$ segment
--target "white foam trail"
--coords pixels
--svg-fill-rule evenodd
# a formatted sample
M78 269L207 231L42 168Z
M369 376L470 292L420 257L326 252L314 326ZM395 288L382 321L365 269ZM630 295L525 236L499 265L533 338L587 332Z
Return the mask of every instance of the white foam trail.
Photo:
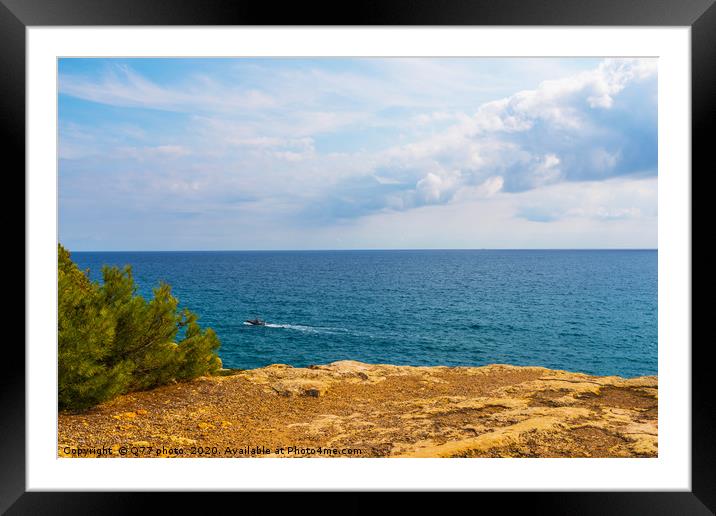
M309 326L286 324L281 324L267 323L262 327L274 328L291 329L300 331L313 332L318 332L319 330L315 328ZM242 324L249 326L254 326L254 325L246 321Z
M344 333L353 333L353 331L343 328L315 327L291 324L283 324L267 323L262 326L270 328L287 329L312 333L325 333L329 334ZM251 323L245 322L244 325L253 326Z
M264 326L274 328L293 329L303 331L316 331L315 329L307 326L298 325L284 324L276 324L268 323Z

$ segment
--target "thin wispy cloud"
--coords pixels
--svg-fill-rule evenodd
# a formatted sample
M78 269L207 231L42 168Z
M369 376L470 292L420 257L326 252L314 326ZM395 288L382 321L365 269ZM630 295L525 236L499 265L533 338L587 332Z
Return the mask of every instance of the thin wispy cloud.
M177 87L169 88L161 86L137 73L128 66L116 65L105 70L99 78L93 80L70 74L63 74L60 79L60 93L99 103L122 107L139 107L184 112L206 111L213 112L224 112L228 110L246 110L276 107L275 100L261 91L228 88L205 76L195 76L192 81Z

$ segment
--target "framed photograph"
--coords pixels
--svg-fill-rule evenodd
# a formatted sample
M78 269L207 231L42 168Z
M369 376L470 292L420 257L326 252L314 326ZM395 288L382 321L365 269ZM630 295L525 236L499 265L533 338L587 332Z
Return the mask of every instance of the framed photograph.
M106 509L109 493L114 509L133 506L137 491L530 491L528 503L545 511L595 514L619 512L711 514L714 509L714 450L706 419L713 411L702 344L691 342L692 169L705 166L708 128L713 128L716 49L716 8L711 0L684 5L662 0L646 11L640 3L503 2L498 5L418 2L408 13L394 1L346 14L247 10L232 3L128 4L2 0L3 130L26 180L26 346L6 373L1 509L11 514L57 513L58 503L88 515Z

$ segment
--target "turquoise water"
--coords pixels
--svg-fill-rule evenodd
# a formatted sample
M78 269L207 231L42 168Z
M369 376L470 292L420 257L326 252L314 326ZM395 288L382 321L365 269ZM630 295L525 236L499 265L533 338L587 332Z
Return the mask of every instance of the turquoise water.
M274 363L304 366L346 359L368 362L414 365L481 365L495 363L542 366L602 375L636 376L657 373L657 251L653 250L538 250L410 250L396 251L96 252L76 252L71 255L81 268L90 268L92 279L99 279L102 264L131 265L142 295L148 296L160 280L170 284L181 305L199 314L201 324L215 329L222 343L220 355L226 368L252 368ZM269 322L266 327L247 326L243 321L256 315Z

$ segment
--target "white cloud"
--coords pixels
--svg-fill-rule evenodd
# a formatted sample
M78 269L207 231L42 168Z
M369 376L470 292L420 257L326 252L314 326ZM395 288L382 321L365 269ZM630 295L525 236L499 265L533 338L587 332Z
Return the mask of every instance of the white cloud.
M576 183L562 183L538 190L525 192L514 196L518 202L515 206L516 216L537 222L549 222L566 219L580 219L611 220L641 218L656 219L657 191L657 178L630 179L616 178L606 181L599 181Z
M167 88L152 82L125 65L115 65L108 69L100 81L77 75L61 74L59 82L60 93L104 104L126 107L141 107L184 112L193 112L200 110L223 113L227 111L271 108L277 105L276 100L262 91L233 87L220 84L206 77L197 78L179 87Z
M466 186L458 190L453 198L454 203L458 203L469 202L482 199L487 199L493 197L501 191L504 185L504 178L501 176L491 176L486 179L480 184L472 186Z
M537 90L527 90L519 92L510 97L485 104L476 114L478 130L491 132L498 131L514 132L530 130L537 120L543 120L562 128L577 129L583 126L585 114L581 108L584 101L592 109L608 109L612 107L616 95L623 90L630 81L646 79L656 74L656 59L606 59L594 70L583 72L573 76L542 82Z
M559 168L560 160L555 154L549 153L544 156L533 169L533 187L541 186L557 182L562 177L562 173Z
M441 173L439 174L431 172L419 180L416 184L416 189L419 197L422 202L430 204L449 200L457 185L460 180L461 174L460 170L455 170L448 173Z

